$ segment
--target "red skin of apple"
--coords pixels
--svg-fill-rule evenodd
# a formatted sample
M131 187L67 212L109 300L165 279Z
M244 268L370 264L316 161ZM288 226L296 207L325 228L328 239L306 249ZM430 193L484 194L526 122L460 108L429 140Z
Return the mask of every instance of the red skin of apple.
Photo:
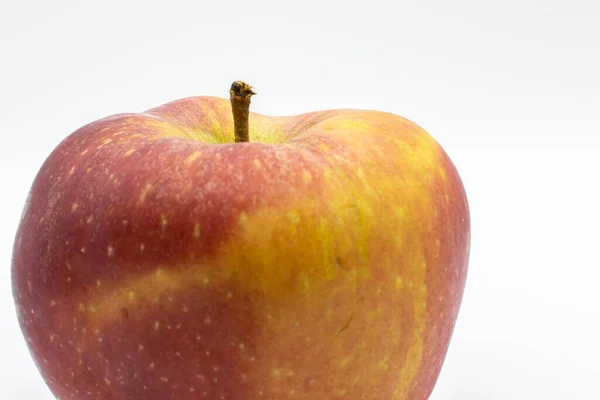
M461 301L466 277L470 241L469 212L464 189L457 171L443 149L420 127L396 115L372 111L337 110L274 118L251 113L251 143L234 143L229 101L208 96L179 100L143 113L112 116L84 126L65 139L47 159L34 182L18 230L13 253L13 288L19 321L33 357L48 386L59 399L127 399L424 399L430 395L445 357Z

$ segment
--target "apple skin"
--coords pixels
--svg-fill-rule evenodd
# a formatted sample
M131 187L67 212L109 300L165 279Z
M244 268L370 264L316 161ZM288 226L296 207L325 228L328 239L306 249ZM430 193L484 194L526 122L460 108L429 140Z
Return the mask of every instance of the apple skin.
M36 365L54 395L61 399L423 399L429 398L446 354L464 290L470 246L469 210L463 185L455 167L439 144L419 126L399 116L378 111L332 110L291 117L269 117L252 113L250 119L251 143L234 143L229 100L210 97L195 97L175 101L140 114L119 114L86 125L66 138L45 161L32 186L15 240L12 264L13 291L19 322Z

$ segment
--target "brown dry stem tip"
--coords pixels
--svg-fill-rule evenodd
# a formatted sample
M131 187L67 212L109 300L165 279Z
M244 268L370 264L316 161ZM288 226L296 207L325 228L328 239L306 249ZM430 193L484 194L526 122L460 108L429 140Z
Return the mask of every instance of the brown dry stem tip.
M251 99L251 96L256 94L250 85L241 81L236 81L232 83L230 90L230 100L232 109L234 124L235 142L249 142L249 111Z

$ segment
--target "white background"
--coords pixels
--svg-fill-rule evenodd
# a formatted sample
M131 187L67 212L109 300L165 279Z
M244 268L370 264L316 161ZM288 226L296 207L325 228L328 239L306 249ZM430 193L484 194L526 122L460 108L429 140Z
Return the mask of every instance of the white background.
M446 148L463 177L472 210L472 249L469 276L462 309L446 362L431 400L600 399L600 333L600 252L600 2L593 0L552 1L532 0L479 1L313 1L101 1L5 1L0 6L0 174L2 219L0 226L0 388L3 399L51 399L29 356L16 322L10 284L10 256L17 224L30 184L45 158L64 137L85 123L118 112L140 111L182 97L197 95L227 96L228 85L237 78L251 82L260 94L253 101L253 110L265 114L286 115L322 109L346 107L385 110L405 116L427 129Z

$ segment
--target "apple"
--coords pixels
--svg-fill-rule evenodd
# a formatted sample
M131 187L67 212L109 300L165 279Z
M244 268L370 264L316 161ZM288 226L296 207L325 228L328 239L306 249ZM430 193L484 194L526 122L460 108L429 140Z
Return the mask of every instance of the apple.
M85 125L67 137L49 156L33 182L16 237L12 262L13 293L21 329L40 373L56 398L84 400L179 399L427 399L431 393L447 351L464 290L470 246L469 210L464 188L456 168L439 144L418 125L392 113L346 109L313 112L290 117L270 117L248 112L252 88L235 81L229 99L210 97L184 98L144 112L114 115Z

